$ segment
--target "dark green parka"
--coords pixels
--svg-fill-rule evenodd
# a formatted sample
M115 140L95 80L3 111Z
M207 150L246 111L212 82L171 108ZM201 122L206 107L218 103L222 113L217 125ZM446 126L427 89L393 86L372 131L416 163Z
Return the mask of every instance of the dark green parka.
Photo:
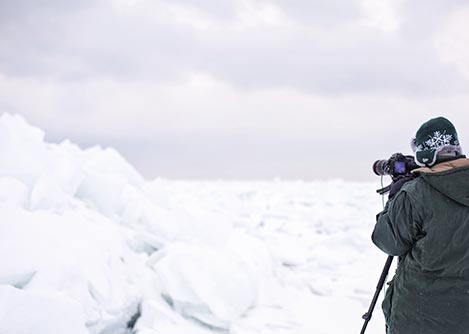
M387 291L383 304L388 334L469 334L469 159L460 159L438 164L431 168L418 169L419 177L405 184L399 193L389 200L384 211L379 214L372 238L373 242L387 254L401 257L395 276Z

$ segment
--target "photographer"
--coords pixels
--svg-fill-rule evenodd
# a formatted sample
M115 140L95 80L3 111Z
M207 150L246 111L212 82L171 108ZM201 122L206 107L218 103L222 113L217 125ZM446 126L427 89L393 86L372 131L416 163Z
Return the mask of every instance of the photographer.
M389 200L383 212L379 213L372 237L373 242L388 255L399 256L399 263L394 278L390 283L382 306L386 318L386 334L458 334L469 333L469 160L463 155L456 130L450 121L441 116L428 121L419 128L412 143L416 162L421 167L412 170L411 176L394 178L390 190Z

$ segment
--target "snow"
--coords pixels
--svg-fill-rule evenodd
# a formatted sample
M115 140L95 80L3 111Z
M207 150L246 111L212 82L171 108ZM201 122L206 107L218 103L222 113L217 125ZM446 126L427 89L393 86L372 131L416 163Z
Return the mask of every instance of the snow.
M83 149L70 142L48 143L42 130L30 125L21 116L4 113L0 117L0 324L0 333L70 334L201 334L220 333L243 334L324 333L359 332L386 257L373 246L370 239L376 213L381 210L381 198L374 193L377 184L336 181L319 181L311 182L274 180L261 182L146 180L116 150L97 146ZM384 325L379 302L367 332L374 333L383 332Z
M87 330L85 326L85 317L80 304L76 301L63 295L52 292L44 293L23 291L7 285L0 285L0 318L1 328L0 332L3 334L27 334L31 333L40 334L88 334Z

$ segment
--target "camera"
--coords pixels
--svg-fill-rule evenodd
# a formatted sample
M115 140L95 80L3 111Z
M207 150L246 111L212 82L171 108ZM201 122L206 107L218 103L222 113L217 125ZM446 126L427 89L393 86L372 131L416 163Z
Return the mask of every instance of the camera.
M411 175L411 171L419 167L415 162L414 157L409 155L404 155L400 153L395 153L387 160L378 160L374 162L372 168L374 173L379 176L388 175L394 179L400 176L406 176Z

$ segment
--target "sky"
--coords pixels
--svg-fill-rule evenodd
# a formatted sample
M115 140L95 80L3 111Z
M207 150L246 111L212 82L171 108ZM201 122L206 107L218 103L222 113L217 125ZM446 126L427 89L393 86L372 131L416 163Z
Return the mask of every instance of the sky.
M21 114L31 123L42 128L48 141L57 142L69 139L84 148L96 145L116 147L146 178L207 179L313 179L377 180L370 168L374 160L387 158L394 152L411 153L409 143L419 126L432 117L445 116L456 125L463 148L469 143L469 2L461 0L254 0L60 0L12 1L0 0L0 113Z

